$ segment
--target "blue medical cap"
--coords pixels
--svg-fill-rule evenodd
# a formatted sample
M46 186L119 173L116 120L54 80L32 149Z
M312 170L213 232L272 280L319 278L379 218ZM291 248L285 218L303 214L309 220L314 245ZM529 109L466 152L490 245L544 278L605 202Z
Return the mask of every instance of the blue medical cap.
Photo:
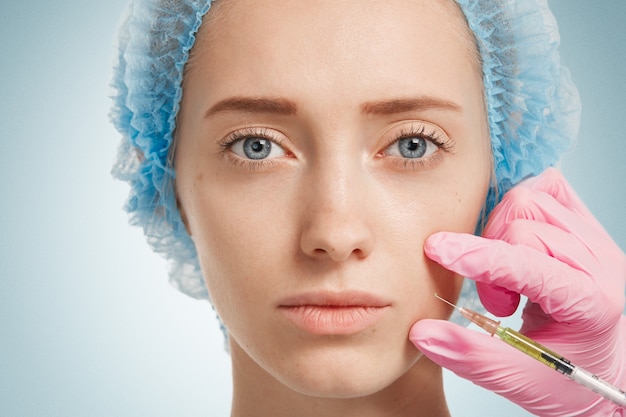
M211 6L211 0L132 0L129 6L118 36L119 55L112 84L115 91L111 119L123 137L112 174L130 184L130 194L126 204L132 223L142 227L151 247L171 262L170 280L175 287L194 298L209 298L202 276L195 247L182 222L173 189L175 174L171 158L171 151L182 92L183 71L203 18ZM578 130L581 105L577 91L566 69L561 66L558 49L560 39L556 22L545 0L457 0L474 35L480 53L494 162L495 177L485 204L487 215L505 192L523 179L541 173L546 167L555 165L562 154L572 146ZM466 280L459 303L469 308L480 309L479 302L470 280Z

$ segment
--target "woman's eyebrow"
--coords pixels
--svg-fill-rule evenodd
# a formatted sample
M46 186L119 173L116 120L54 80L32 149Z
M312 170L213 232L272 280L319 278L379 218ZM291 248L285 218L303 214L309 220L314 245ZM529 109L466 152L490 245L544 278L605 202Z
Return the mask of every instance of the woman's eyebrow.
M209 117L222 112L268 113L283 115L293 115L297 113L297 107L295 103L287 99L281 98L251 97L245 97L232 97L224 99L215 104L205 113L205 117ZM419 97L417 98L407 98L383 100L367 102L361 105L361 112L365 114L377 114L386 115L418 110L440 109L458 112L462 111L462 107L459 105L450 101L431 97Z
M375 114L386 115L418 110L426 110L435 109L448 110L458 112L462 112L462 107L455 103L447 100L425 96L427 97L409 98L393 99L376 101L364 103L361 107L362 114Z
M289 100L281 98L244 97L231 97L220 101L214 105L205 113L205 117L209 117L217 113L224 112L266 113L285 115L292 115L297 113L297 108L296 104Z

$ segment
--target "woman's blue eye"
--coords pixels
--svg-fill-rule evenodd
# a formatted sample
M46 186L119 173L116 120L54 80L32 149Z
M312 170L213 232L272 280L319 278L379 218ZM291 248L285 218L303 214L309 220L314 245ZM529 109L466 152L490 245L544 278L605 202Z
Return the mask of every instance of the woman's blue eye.
M272 148L272 144L269 140L265 139L257 138L248 138L243 141L243 149L244 153L248 158L253 159L265 159L271 152Z
M271 140L261 137L248 137L234 142L231 148L232 152L243 158L254 160L259 160L284 156L285 152L281 147Z
M424 139L420 138L405 138L398 141L399 150L401 155L406 158L419 158L423 157L426 152L427 148L427 143Z
M410 159L417 159L425 157L435 152L439 148L431 140L416 136L414 137L408 137L402 138L390 145L385 151L385 155L397 156Z

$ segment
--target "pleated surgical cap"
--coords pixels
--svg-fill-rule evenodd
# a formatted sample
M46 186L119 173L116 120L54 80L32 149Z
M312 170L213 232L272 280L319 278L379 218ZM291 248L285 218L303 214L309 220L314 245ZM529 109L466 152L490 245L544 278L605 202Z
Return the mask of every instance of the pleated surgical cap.
M118 36L118 59L113 78L114 98L111 119L123 137L113 171L114 176L130 183L130 193L125 208L129 212L132 224L142 226L151 248L171 262L170 280L175 287L194 298L209 298L202 276L195 247L183 224L177 207L174 189L175 172L172 163L170 149L173 143L181 97L183 72L202 20L211 7L211 0L132 0L129 6ZM557 163L561 155L571 147L578 131L580 112L580 99L567 70L561 66L558 50L560 40L556 22L545 0L457 0L475 37L480 55L495 171L495 177L485 203L486 213L490 212L505 192L523 179L541 173L544 169ZM479 308L478 298L470 280L466 280L459 303L470 308Z

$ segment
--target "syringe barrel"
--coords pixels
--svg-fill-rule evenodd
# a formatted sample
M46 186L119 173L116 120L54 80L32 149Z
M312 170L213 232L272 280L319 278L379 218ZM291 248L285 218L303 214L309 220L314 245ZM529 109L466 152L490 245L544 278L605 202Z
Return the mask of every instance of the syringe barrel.
M500 327L496 333L499 338L508 344L523 352L550 367L568 376L573 372L574 368L570 361L553 351L527 337L512 329Z
M510 345L534 358L548 366L567 376L571 379L599 394L609 400L622 407L626 406L626 393L619 388L603 380L589 372L576 366L559 354L515 331L509 328L504 328L500 327L497 332L498 337Z

